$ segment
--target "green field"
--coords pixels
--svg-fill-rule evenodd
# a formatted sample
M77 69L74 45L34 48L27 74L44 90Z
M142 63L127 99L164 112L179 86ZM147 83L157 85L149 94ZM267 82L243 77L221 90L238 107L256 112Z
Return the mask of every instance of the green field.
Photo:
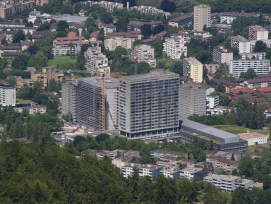
M54 56L54 58L49 60L48 61L48 66L57 66L58 64L67 63L75 63L76 61L76 56L74 59L74 56L72 60L70 57L71 56Z
M29 103L34 101L29 100L17 99L16 98L16 103L26 103L30 102Z
M12 64L12 60L14 59L7 59L8 63L8 64Z
M255 132L261 134L269 134L270 132L269 130L255 129L246 128L242 126L230 125L215 125L217 126L212 126L214 127L234 134L246 133L247 131L247 130L251 132Z

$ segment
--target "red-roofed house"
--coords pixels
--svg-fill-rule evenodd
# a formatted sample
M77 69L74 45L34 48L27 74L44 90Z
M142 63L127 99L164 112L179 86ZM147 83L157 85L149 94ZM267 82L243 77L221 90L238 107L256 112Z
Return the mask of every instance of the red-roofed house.
M267 94L271 93L271 86L267 86L269 87L262 87L257 89L257 93L258 92L262 94Z
M76 36L76 32L69 32L67 37L58 37L53 43L54 49L53 47L53 52L54 56L59 55L65 55L69 53L70 53L70 49L69 44L72 43L73 45L72 51L75 55L80 53L82 45L84 44L88 44L90 42L83 37Z
M232 89L229 93L230 98L237 95L249 95L254 96L256 95L255 91L247 87L244 88Z
M89 41L97 41L98 32L97 34L97 32L93 32L90 34L90 38Z

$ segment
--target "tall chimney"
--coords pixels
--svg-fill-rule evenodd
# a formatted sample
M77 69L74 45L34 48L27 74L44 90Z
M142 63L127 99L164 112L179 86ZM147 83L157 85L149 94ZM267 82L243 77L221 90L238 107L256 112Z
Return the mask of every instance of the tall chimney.
M129 1L127 1L127 10L129 10Z

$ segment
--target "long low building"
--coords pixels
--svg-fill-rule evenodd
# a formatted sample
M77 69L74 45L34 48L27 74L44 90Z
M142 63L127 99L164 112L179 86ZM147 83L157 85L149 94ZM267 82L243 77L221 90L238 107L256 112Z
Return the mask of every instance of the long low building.
M204 136L208 138L213 139L219 141L223 143L227 143L238 142L240 139L241 138L237 135L224 131L199 123L192 121L182 117L180 117L180 125L181 129Z

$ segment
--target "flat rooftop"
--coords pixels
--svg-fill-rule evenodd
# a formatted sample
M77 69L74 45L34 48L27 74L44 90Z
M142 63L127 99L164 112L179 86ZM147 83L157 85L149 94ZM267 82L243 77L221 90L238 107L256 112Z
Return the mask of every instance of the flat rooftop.
M249 184L249 188L257 187L258 188L263 187L263 183L256 182L254 183L250 185Z
M236 41L243 42L249 42L249 40L248 40L244 37L240 35L236 35L238 36L232 36L231 38L235 39Z
M201 65L203 64L196 59L197 58L191 57L187 57L189 58L184 58L184 60L191 64L196 65Z
M64 15L66 16L58 16L60 17L54 16L53 19L55 19L57 21L67 21L69 23L81 23L87 20L88 17L80 16Z
M148 164L144 165L146 164L137 164L131 163L129 164L128 164L122 167L123 168L128 168L126 167L131 168L135 168L133 167L144 169L154 170L158 168L162 168L159 166Z
M102 77L88 77L86 78L81 78L78 82L82 81L83 82L95 85L95 86L102 87ZM115 78L107 76L105 78L105 88L115 88L119 86L119 80Z
M229 181L238 180L240 177L239 176L225 175L211 174L213 175L209 175L205 177L204 178L204 179L208 179L213 180L213 179L220 180L224 180Z
M179 171L183 172L188 172L193 173L202 171L202 168L189 167L181 170Z
M251 26L249 27L256 31L264 31L268 32L266 29L258 25L253 25L255 26Z
M157 79L159 77L169 76L171 77L175 77L179 78L179 74L173 73L174 72L165 71L162 69L153 69L155 70L151 70L150 73L146 74L142 74L126 76L122 76L121 75L120 80L122 79L131 80L131 81L136 80L134 81L144 79L146 80L147 79L152 79L150 78Z
M204 136L208 138L216 140L223 143L239 142L240 138L239 136L228 132L211 127L197 122L195 122L183 117L179 117L181 129L183 129L193 133L196 133L200 135Z
M237 134L241 137L240 138L244 140L256 138L261 138L266 137L269 135L264 135L253 132L254 133L249 133Z

